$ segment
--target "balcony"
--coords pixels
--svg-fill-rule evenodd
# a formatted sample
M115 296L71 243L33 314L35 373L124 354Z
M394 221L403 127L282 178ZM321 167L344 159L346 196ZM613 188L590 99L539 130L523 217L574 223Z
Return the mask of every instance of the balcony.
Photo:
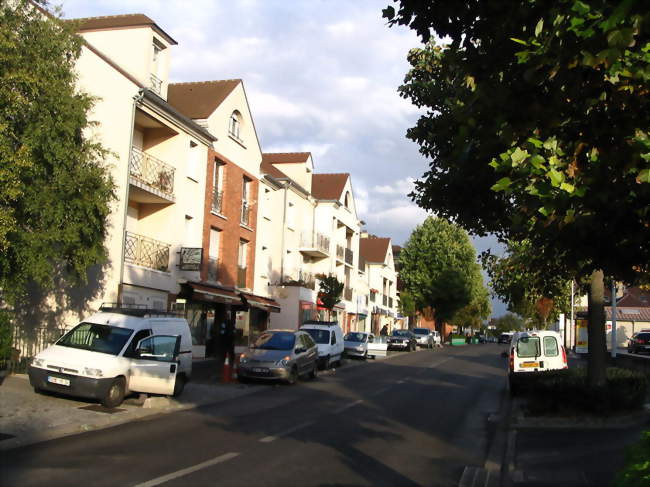
M317 232L313 234L301 234L301 244L299 250L302 254L316 258L324 258L329 256L330 239L323 234Z
M344 262L345 256L345 248L342 246L337 244L336 249L336 258L338 262Z
M382 302L383 306L387 306L388 302L388 297L385 295L383 295L382 298Z
M219 191L219 190L215 188L212 194L211 209L212 213L223 214L223 191Z
M217 281L218 279L218 260L215 258L209 258L208 260L207 271L207 279L210 281Z
M149 89L155 93L160 96L162 91L162 80L160 80L157 76L152 73L151 72L150 77Z
M247 274L247 267L244 267L238 266L237 277L237 287L242 288L246 288L247 280L246 278Z
M345 248L345 263L350 266L353 266L353 252L351 249L347 248Z
M315 290L315 278L313 274L301 270L296 273L295 271L287 274L283 279L281 284L285 286L297 286Z
M251 226L249 225L250 219L250 213L251 209L248 202L246 201L242 201L241 213L241 217L240 221L242 225L247 226Z
M352 301L353 292L351 288L346 287L345 286L343 295L345 300L348 301Z
M133 187L130 192L129 198L140 203L172 203L175 201L174 192L174 178L175 168L159 159L132 146L130 157L129 166L129 182Z
M126 232L125 253L124 259L126 263L134 264L164 272L168 272L169 266L170 244L159 241L140 235L130 232Z

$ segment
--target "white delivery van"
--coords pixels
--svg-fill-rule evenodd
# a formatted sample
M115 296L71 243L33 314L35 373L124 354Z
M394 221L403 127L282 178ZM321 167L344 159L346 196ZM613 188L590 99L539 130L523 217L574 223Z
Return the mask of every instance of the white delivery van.
M509 363L509 379L511 391L514 391L513 378L518 374L531 373L568 368L566 351L562 343L560 333L553 331L542 330L536 331L517 332L513 336L510 344Z
M341 328L337 322L309 320L305 321L301 329L309 333L318 346L319 360L319 365L323 368L329 368L331 364L336 364L340 365L344 347L343 333Z
M164 312L129 307L103 306L99 312L90 316L64 335L52 345L34 357L28 369L30 382L35 391L51 391L79 397L99 399L105 407L117 407L128 392L137 392L167 395L180 395L186 382L190 379L192 366L192 345L189 327L186 320Z

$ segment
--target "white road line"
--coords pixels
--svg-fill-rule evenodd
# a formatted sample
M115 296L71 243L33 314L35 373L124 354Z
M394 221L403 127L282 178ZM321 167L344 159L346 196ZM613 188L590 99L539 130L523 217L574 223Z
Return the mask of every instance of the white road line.
M404 380L400 380L396 381L396 384L402 384L406 381Z
M435 368L444 363L452 359L454 357L449 357L441 361L436 363L429 366L429 368Z
M378 390L371 394L369 395L372 396L380 395L386 392L391 388L389 387L385 387L385 388Z
M275 435L268 436L263 438L258 441L264 443L269 443L277 439L288 435L303 428L307 427L315 423L313 421L307 421L309 422L302 423L282 432Z
M332 412L335 414L338 414L359 404L363 402L364 401L360 399L358 400L353 402L339 408Z
M153 487L169 481L192 473L232 459L240 455L240 453L230 452L190 467L144 482L136 485L135 487Z

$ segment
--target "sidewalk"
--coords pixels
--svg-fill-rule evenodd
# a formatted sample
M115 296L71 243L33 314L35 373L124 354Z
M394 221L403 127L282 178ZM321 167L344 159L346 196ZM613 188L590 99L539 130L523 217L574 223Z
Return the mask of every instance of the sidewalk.
M265 387L259 384L245 385L236 383L224 384L218 382L214 361L197 362L193 365L196 377L188 384L180 397L153 396L146 399L131 395L119 408L111 410L104 408L96 401L86 400L51 394L38 394L33 391L25 374L7 376L0 384L0 451L61 437L112 426L160 414L195 408L201 406L226 401L253 393Z

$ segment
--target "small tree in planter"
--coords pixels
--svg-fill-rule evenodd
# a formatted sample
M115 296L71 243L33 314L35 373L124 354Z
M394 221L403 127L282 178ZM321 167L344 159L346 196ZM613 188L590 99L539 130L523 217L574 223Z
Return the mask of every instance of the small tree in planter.
M329 276L320 275L319 293L318 297L328 311L328 312L331 321L332 311L334 307L340 300L344 287L344 283L340 282L336 277L330 274Z

